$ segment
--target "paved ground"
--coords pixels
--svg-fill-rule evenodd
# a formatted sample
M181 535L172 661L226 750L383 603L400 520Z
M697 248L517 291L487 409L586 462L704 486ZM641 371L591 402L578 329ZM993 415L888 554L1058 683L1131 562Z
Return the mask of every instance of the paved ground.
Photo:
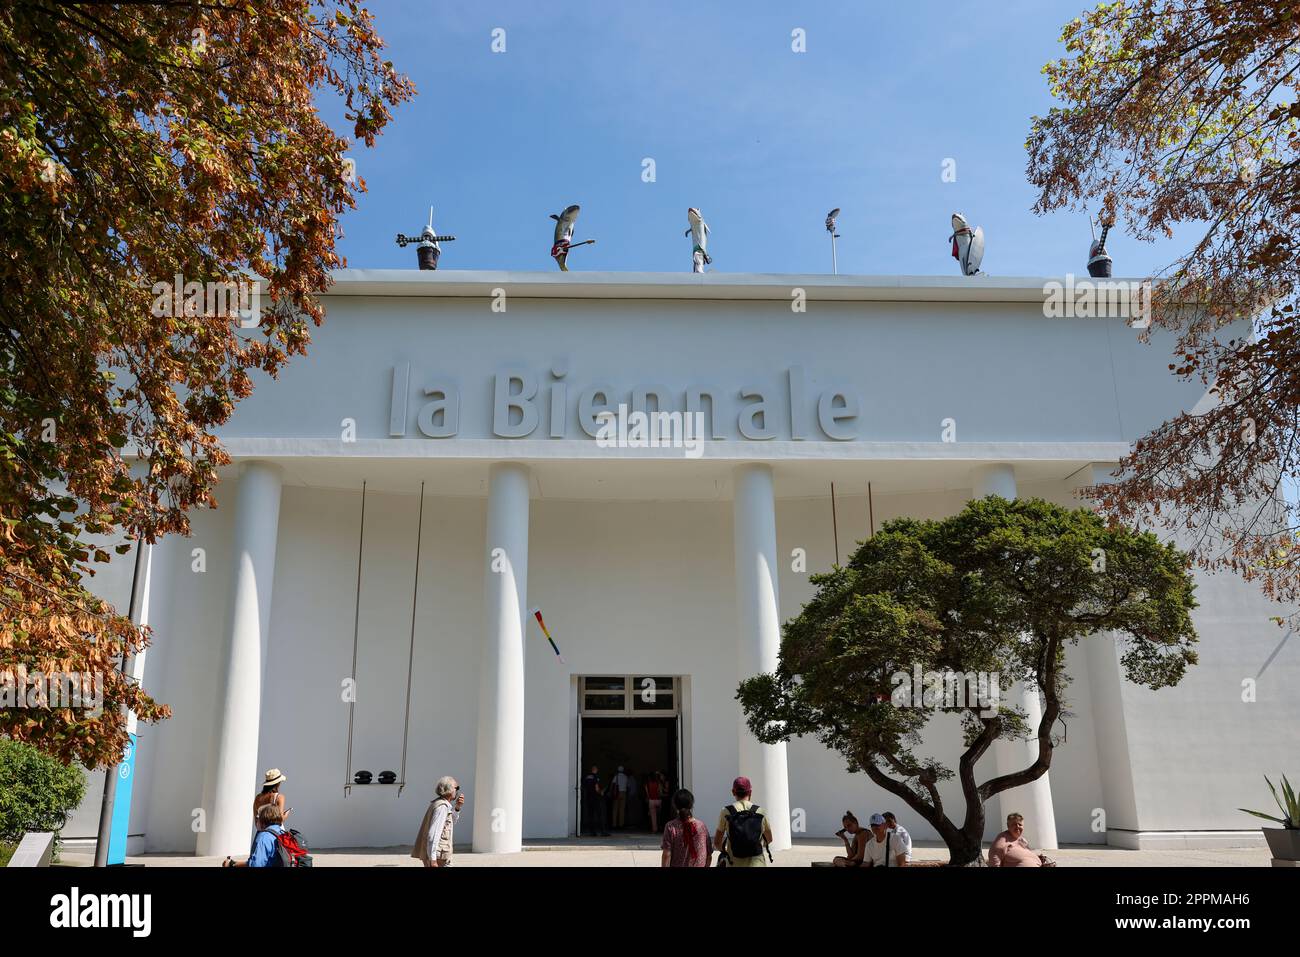
M599 844L574 841L528 842L522 855L476 854L458 849L454 865L466 867L659 867L660 859L659 847L648 838L609 838ZM1267 848L1133 851L1107 847L1077 845L1056 850L1050 854L1062 867L1269 867L1271 858ZM313 851L315 867L419 867L419 862L409 857L409 847L384 848L342 848ZM821 840L800 840L793 849L775 854L775 866L808 867L812 862L828 860L840 851L833 842ZM128 858L128 863L167 867L218 866L221 859L179 855L149 854ZM927 844L914 849L915 860L947 861L947 851L940 845ZM60 858L65 865L90 866L94 860L91 853L64 850Z

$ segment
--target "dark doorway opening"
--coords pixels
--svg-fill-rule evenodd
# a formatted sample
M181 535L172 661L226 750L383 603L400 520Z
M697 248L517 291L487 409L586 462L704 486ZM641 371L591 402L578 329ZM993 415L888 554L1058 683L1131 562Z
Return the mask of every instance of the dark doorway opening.
M678 750L678 722L676 716L647 718L583 717L581 727L580 778L585 778L594 764L605 791L605 820L614 833L652 833L648 801L651 777L658 772L663 774L668 784L659 786L660 805L656 822L658 830L662 830L672 794L679 785ZM635 789L625 799L625 827L616 829L611 783L621 765L635 781ZM579 832L580 836L594 836L596 815L590 805L592 799L588 790L583 788L582 800L585 806L580 809Z

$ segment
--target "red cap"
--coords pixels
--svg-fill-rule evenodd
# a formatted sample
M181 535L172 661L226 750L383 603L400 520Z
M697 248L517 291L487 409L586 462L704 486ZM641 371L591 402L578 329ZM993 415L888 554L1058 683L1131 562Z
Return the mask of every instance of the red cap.
M746 795L752 793L752 786L750 780L744 776L739 776L734 780L732 790L734 794Z

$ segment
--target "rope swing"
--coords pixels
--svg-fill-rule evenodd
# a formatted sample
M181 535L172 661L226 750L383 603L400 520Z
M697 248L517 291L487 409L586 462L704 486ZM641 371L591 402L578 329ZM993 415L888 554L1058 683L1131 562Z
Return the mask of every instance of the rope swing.
M345 797L349 796L353 787L358 786L354 780L353 767L353 751L356 699L356 682L359 647L359 617L364 539L364 528L367 493L367 482L362 482L360 527L359 531L351 679L352 696L349 705L346 774L344 786ZM418 508L416 545L406 688L400 773L396 783L399 798L406 784L406 778L415 635L418 600L419 567L422 547L423 509L425 485L422 481ZM381 779L377 786L385 786Z

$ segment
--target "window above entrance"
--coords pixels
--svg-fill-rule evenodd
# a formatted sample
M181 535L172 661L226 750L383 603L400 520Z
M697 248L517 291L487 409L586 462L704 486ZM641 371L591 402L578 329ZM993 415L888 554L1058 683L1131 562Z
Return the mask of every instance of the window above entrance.
M679 705L678 678L674 676L652 675L626 675L622 676L585 676L581 678L580 699L582 713L588 715L623 716L656 714L672 715L677 713Z

